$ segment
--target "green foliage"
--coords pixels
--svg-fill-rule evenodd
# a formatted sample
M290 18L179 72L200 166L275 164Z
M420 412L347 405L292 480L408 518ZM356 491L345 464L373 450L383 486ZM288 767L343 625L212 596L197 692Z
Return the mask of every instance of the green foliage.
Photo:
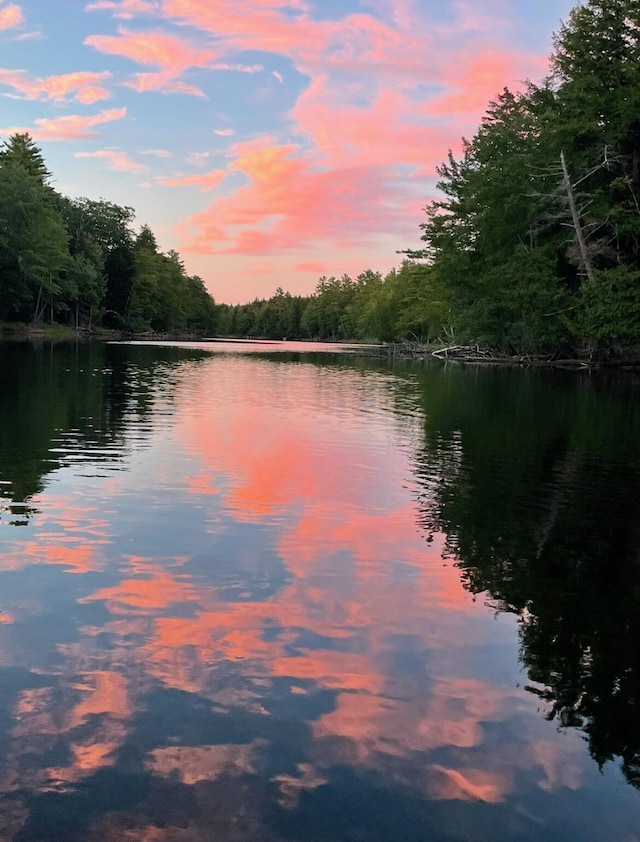
M27 134L16 134L0 146L0 319L39 322L45 316L79 327L90 328L96 323L129 331L213 332L216 322L216 305L199 277L187 275L178 252L160 253L155 236L148 226L143 226L136 236L133 231L134 210L104 200L72 199L59 195L47 183L50 176L40 150Z
M636 341L640 340L640 271L634 271L625 266L620 266L612 270L596 272L595 283L583 286L580 307L575 320L575 327L578 334L590 339L619 341L623 340Z
M44 186L38 177L12 160L3 159L0 169L0 314L7 319L39 320L44 304L56 301L62 292L60 274L68 262L67 235L62 218L52 199L50 190Z
M51 177L51 173L48 171L41 151L27 133L16 133L0 145L0 167L17 167L28 173L42 186L46 184Z
M420 256L426 258L446 288L451 316L459 338L519 351L543 351L566 344L582 347L586 339L599 340L604 352L608 344L634 340L638 337L637 272L640 268L640 10L633 0L590 0L575 7L555 37L550 79L540 86L530 84L522 94L505 89L489 107L474 138L463 141L462 156L458 159L451 153L439 169L441 198L428 204L422 228L425 247ZM562 150L568 163L571 185L568 189L559 165ZM569 213L571 197L578 209L578 219ZM593 285L586 282L587 268L597 277Z

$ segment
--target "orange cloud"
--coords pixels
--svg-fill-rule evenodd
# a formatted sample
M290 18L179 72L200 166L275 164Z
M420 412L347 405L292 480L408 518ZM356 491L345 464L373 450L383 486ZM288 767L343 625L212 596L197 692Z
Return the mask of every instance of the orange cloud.
M215 169L205 173L187 176L165 177L158 179L158 183L164 186L170 187L191 186L197 187L203 192L207 192L213 190L218 187L223 180L227 177L227 173L223 170Z
M92 152L78 152L74 153L75 158L98 159L102 159L106 160L108 169L121 172L137 172L146 169L143 165L130 159L126 153L112 150L100 150Z
M383 232L391 249L404 245L413 233L436 169L449 149L458 150L461 136L472 131L485 105L506 84L517 84L539 67L539 57L506 49L498 42L504 23L498 9L480 14L466 3L455 4L451 21L432 21L411 2L390 3L386 21L365 13L315 20L304 5L243 0L165 0L162 14L168 19L212 34L221 53L227 56L247 49L287 56L297 71L312 79L291 110L292 123L305 143L263 142L261 150L240 144L232 147L229 168L246 176L246 183L227 197L217 197L208 209L195 214L179 227L183 249L195 255L283 255L313 247L338 253L378 243Z
M101 99L109 98L110 94L105 88L96 84L107 80L111 75L108 71L102 72L77 72L43 78L31 79L25 71L0 69L0 84L12 88L26 99L33 100L46 100L58 102L63 102L71 93L76 100L86 104L90 104Z
M83 601L105 601L113 614L131 613L149 614L180 602L199 602L198 591L191 585L177 581L166 573L155 572L151 577L125 580L113 587L104 589L94 593Z
M16 27L21 24L24 20L22 9L19 5L12 4L12 5L2 7L0 10L0 31L7 30Z
M123 119L128 111L124 108L106 110L92 116L68 115L57 118L36 118L34 127L8 127L0 128L0 133L8 135L27 132L36 140L53 141L63 141L68 140L77 141L96 137L95 126L108 122Z
M18 550L12 552L7 549L3 558L3 569L8 570L19 570L33 565L48 564L61 566L69 574L82 574L101 569L103 565L98 558L95 547L88 543L82 542L82 546L75 546L82 541L77 536L65 544L59 535L47 536L46 546L37 540L26 542L20 545Z
M128 58L137 63L159 67L171 74L177 74L190 67L206 67L217 55L211 50L202 50L182 38L162 32L133 32L121 26L117 35L89 35L84 43L102 53Z
M428 783L427 787L430 797L439 800L481 801L493 804L503 802L511 787L511 780L509 775L477 769L450 769L435 765L427 768Z
M84 105L90 105L103 100L110 98L111 94L107 89L97 86L89 86L78 91L75 98Z
M203 92L197 87L182 82L178 77L186 70L193 67L202 68L210 65L217 56L212 50L200 48L177 36L161 32L135 32L120 26L117 36L101 35L92 35L87 37L84 43L103 53L129 58L138 64L160 68L159 72L136 74L133 80L125 84L140 92L156 90L168 93L181 93L204 96Z
M386 203L381 195L390 191L387 182L393 180L393 172L375 166L351 165L322 168L300 154L295 144L271 145L264 142L235 144L232 150L236 157L229 166L230 171L243 174L250 182L229 196L220 197L205 211L194 214L180 227L186 232L196 231L182 247L200 253L224 253L263 254L327 243L339 247L349 240L351 244L368 242L382 226L392 230L405 221L405 213Z
M542 61L507 50L506 49L482 49L463 61L461 56L454 54L448 57L443 70L442 78L444 91L430 100L426 106L427 114L449 117L456 114L467 113L477 116L483 113L491 99L506 86L511 87L519 85L519 81L531 73L532 67L538 64L540 71L544 73L544 65Z

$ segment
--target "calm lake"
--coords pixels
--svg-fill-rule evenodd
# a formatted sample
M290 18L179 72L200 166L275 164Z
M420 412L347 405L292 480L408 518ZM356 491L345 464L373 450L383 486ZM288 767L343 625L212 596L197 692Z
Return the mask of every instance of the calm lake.
M631 374L396 364L298 344L60 345L0 344L0 839L18 842L450 842L454 840L597 840L616 842L640 841L640 378Z

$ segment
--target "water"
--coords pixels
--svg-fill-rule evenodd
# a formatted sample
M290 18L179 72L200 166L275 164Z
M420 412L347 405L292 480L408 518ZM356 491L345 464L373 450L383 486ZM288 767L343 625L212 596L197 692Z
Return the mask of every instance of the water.
M120 840L253 842L398 842L406 840L600 840L630 842L640 839L640 383L630 375L560 374L551 372L398 365L288 345L2 345L0 372L0 839L21 842Z

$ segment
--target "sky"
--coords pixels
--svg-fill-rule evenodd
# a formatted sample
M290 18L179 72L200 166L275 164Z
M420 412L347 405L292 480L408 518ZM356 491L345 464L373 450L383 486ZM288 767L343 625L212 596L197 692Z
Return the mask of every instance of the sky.
M356 275L367 269L385 272L402 260L401 249L418 247L424 205L435 196L436 168L450 150L459 151L461 137L473 135L490 100L504 87L517 88L528 78L539 81L546 73L554 33L576 3L565 0L225 0L0 0L0 140L27 130L42 149L56 189L68 195L100 198L136 209L136 225L149 224L162 250L178 249L189 273L200 275L217 302L238 303L271 296L278 286L295 294L311 294L320 276Z

